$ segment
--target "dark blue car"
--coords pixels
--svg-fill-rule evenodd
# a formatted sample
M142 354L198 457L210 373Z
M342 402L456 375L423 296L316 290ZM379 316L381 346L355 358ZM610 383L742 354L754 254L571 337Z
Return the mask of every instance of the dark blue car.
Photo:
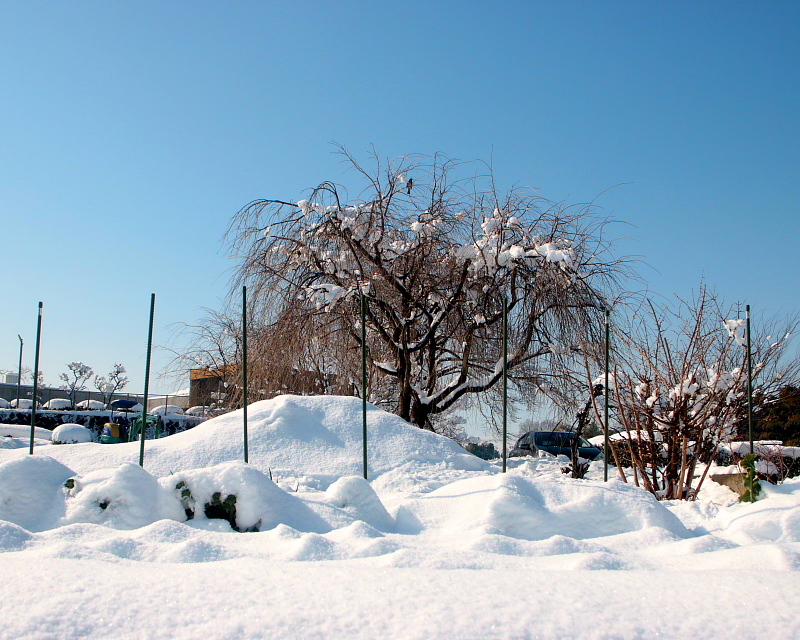
M530 456L537 456L539 451L544 451L554 456L563 455L570 457L572 444L575 437L575 433L556 431L531 431L521 436L510 453L509 457ZM585 439L581 437L579 443L579 457L588 460L602 460L602 449L592 445Z

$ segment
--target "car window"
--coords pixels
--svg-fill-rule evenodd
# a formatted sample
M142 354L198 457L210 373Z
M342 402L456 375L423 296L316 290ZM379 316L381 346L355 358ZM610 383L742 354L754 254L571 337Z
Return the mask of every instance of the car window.
M557 433L559 434L554 434L556 437L557 446L562 447L571 447L573 439L574 438L573 434L563 433Z
M574 433L562 432L536 432L534 435L534 440L537 446L542 447L550 447L571 448L574 437ZM582 437L579 446L592 446L585 441Z
M544 432L538 432L534 434L534 441L537 446L552 446L550 437L550 433Z

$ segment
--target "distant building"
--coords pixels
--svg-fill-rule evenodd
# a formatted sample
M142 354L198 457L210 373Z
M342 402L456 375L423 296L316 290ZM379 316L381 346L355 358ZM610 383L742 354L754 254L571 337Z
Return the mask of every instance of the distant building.
M267 366L269 378L265 380L261 378L253 379L248 385L248 397L250 402L274 397L283 394L309 395L340 394L347 394L348 390L339 388L335 376L327 375L312 371L300 371L284 365ZM208 406L212 404L234 406L241 404L241 380L239 367L235 365L213 368L200 368L190 370L190 381L189 404L193 406Z
M230 366L213 368L199 368L190 370L189 406L208 406L212 404L228 404L232 399L234 389L232 387L238 373L238 367Z

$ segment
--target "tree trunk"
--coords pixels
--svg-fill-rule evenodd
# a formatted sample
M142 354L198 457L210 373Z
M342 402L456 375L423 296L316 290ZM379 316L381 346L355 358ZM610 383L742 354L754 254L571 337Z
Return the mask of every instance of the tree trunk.
M410 422L420 428L433 431L432 425L430 422L429 417L432 411L432 406L429 404L424 404L416 400L413 404L411 409Z

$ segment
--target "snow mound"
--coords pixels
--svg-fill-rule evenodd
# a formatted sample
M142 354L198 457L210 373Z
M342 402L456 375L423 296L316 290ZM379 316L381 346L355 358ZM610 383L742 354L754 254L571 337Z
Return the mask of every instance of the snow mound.
M183 500L182 507L193 513L193 519L200 523L210 517L209 505L229 505L235 509L235 525L239 531L262 531L272 529L281 524L306 532L327 532L332 528L318 515L300 500L279 487L266 475L256 469L241 462L230 462L203 469L181 472L160 479L161 487ZM236 500L229 500L232 495Z
M44 456L28 456L0 464L0 519L13 523L30 531L43 531L53 527L64 513L64 497L62 489L64 482L73 475L73 471L54 459Z
M68 444L87 443L93 441L93 432L80 424L70 423L64 423L55 428L52 433L51 439L54 444Z
M362 475L362 407L360 399L354 397L285 395L251 404L248 409L249 463L262 471L278 471L282 477L308 475L329 476L331 481L343 476ZM397 416L367 405L369 479L410 462L438 464L450 469L477 471L489 469L488 463L468 453L452 440L412 426ZM163 438L146 442L144 467L156 476L163 476L181 470L205 468L243 458L242 411L238 410L209 420L192 429ZM81 447L57 447L47 453L80 473L117 466L123 463L138 460L139 442L112 445L88 444Z
M762 481L763 496L756 502L735 504L717 516L718 526L724 529L726 538L740 545L758 544L768 542L800 543L800 509L797 502L800 497L800 478L792 478L777 486Z
M342 477L328 487L326 491L326 496L330 503L350 514L357 520L368 523L377 530L386 531L393 529L394 521L367 480L362 477L354 476Z
M115 469L102 469L73 479L66 500L66 515L62 524L79 523L103 524L116 529L133 529L145 526L162 519L185 520L185 515L177 497L160 485L157 480L137 464L126 463Z
M470 478L449 484L420 498L407 502L404 507L423 528L454 532L472 531L478 535L500 535L512 538L533 541L562 536L580 540L610 536L658 527L679 538L692 537L691 533L679 519L649 493L625 483L584 481L578 483L568 478L551 475L528 477L521 474L509 473Z
M17 551L23 549L33 536L23 528L10 522L5 522L0 520L0 552L13 551Z
M30 435L30 426L4 424L0 424L0 438L6 437L21 438L29 439ZM34 438L42 440L51 440L52 434L51 430L40 427L34 427Z

